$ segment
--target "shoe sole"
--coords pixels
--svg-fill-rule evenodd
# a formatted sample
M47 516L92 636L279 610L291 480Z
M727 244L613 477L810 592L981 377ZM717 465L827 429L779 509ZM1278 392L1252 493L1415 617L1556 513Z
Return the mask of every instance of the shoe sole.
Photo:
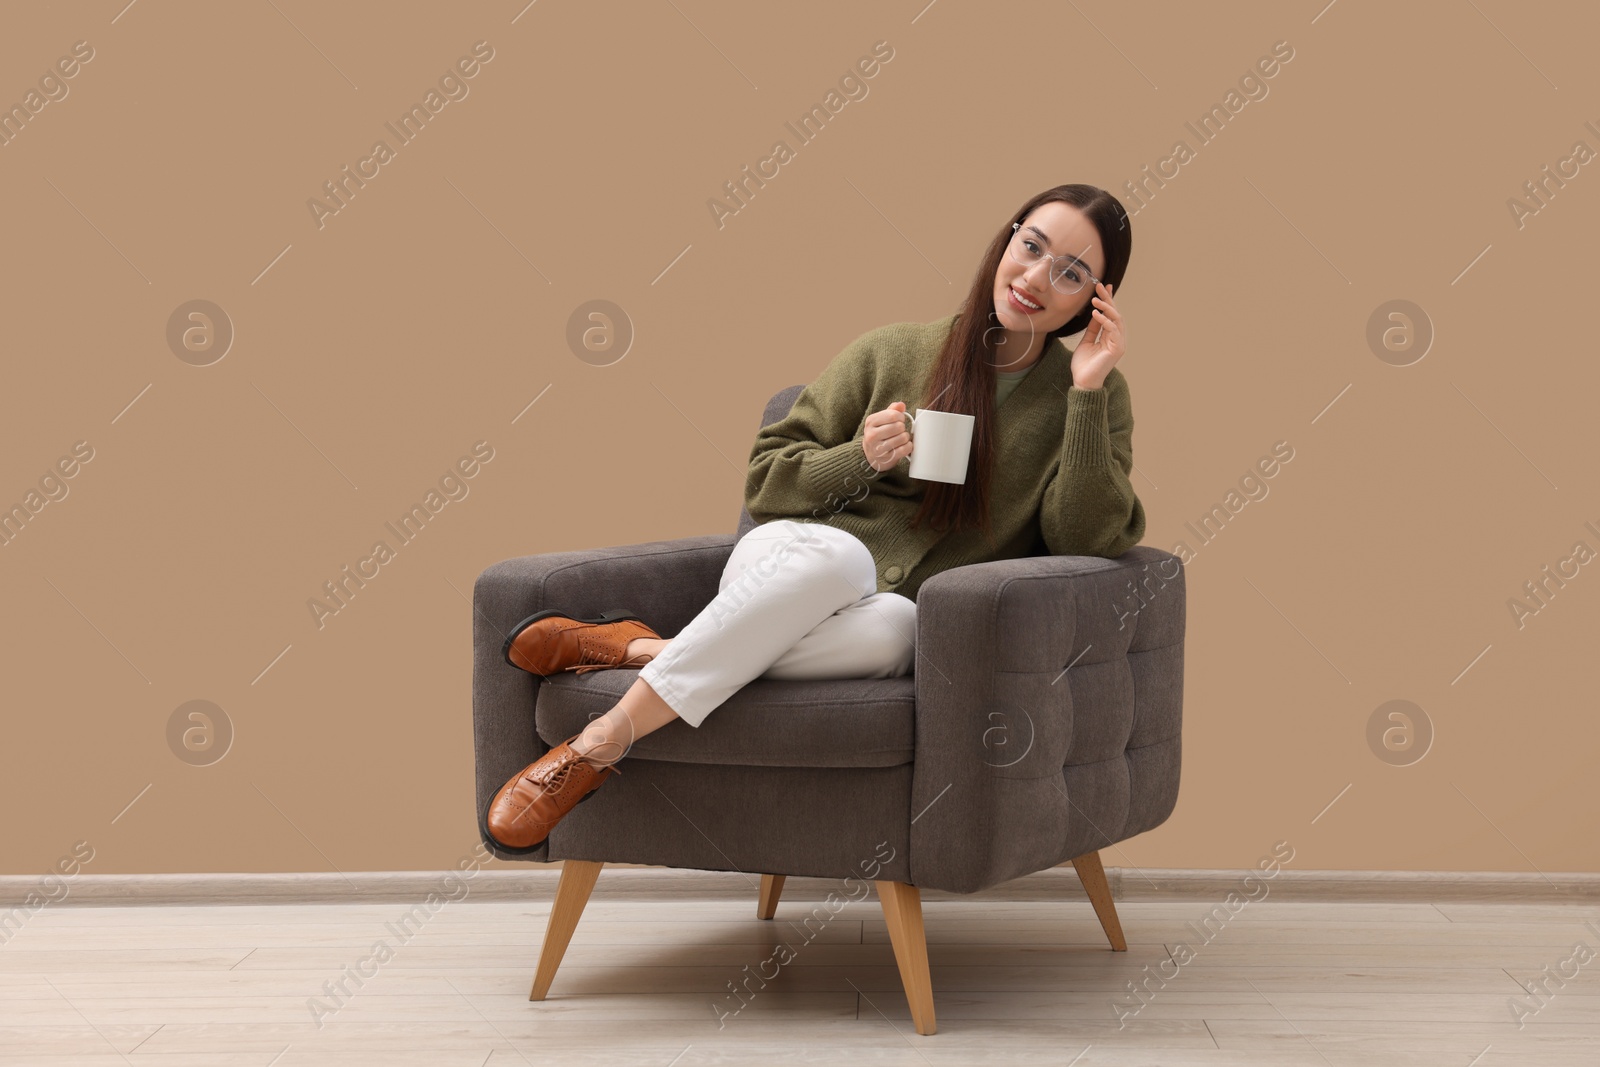
M537 851L544 846L548 840L549 834L529 846L513 847L502 844L491 834L487 825L487 808L480 817L480 832L485 842L494 848L511 855L522 855ZM572 809L593 798L598 792L598 786L582 797Z
M502 650L502 659L509 665L520 670L527 670L509 657L511 649L517 637L531 624L541 619L558 616L572 619L578 622L589 624L600 624L625 620L643 621L639 616L625 609L614 609L603 612L597 617L591 618L578 617L557 609L548 609L534 614L520 621L503 643ZM540 675L536 672L528 671L540 677L547 677L551 675Z

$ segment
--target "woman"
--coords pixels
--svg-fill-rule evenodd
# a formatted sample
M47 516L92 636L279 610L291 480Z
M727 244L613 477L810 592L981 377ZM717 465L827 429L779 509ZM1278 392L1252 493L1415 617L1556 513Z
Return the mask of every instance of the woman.
M1096 187L1073 183L1039 193L1012 214L990 242L961 310L934 323L897 323L862 334L799 394L788 416L760 430L752 452L744 497L755 526L735 544L715 599L672 639L664 639L625 610L583 620L549 610L522 621L505 643L507 662L540 675L622 666L643 668L616 706L510 779L492 801L483 828L508 853L536 849L559 820L609 777L634 740L679 718L697 727L713 709L753 678L891 678L909 673L915 656L915 594L926 579L946 568L1038 553L1119 556L1142 538L1145 512L1130 483L1132 418L1127 381L1115 366L1125 351L1124 325L1111 295L1125 273L1131 247L1130 221L1117 198ZM906 396L928 408L974 415L969 474L963 483L914 481L905 470L915 444L905 422ZM1071 351L1059 339L1081 331L1084 337Z

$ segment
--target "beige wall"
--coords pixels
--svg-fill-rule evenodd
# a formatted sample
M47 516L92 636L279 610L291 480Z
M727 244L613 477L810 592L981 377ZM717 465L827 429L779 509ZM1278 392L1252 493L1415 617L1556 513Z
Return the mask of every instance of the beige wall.
M1183 792L1170 822L1106 855L1115 866L1247 867L1286 839L1297 868L1594 871L1598 564L1585 565L1519 626L1508 605L1546 566L1600 548L1593 408L1599 377L1588 319L1600 180L1587 166L1519 226L1507 202L1582 143L1600 149L1592 14L1572 5L1525 19L1518 7L1235 4L1227 18L1182 5L1092 8L903 3L772 8L726 3L416 5L361 14L299 0L243 5L105 2L8 13L0 42L0 101L19 100L81 40L94 55L0 152L5 235L0 504L20 503L77 446L75 473L0 551L7 638L3 874L40 873L87 841L92 872L365 870L451 867L472 849L469 597L478 572L506 556L732 531L760 407L871 327L952 312L987 238L1036 190L1078 180L1122 191L1232 89L1249 102L1136 213L1133 263L1121 292L1148 544L1191 552ZM316 221L307 204L481 40L493 59L337 213ZM618 304L636 332L624 359L592 366L568 347L569 319L595 299ZM219 705L235 732L225 757L205 767L180 761L168 720L195 699ZM1420 705L1434 736L1422 760L1394 766L1369 743L1368 719L1393 699ZM811 144L786 129L882 40L893 53ZM481 443L474 475L409 545L385 529ZM707 203L782 138L794 156L720 228ZM345 607L317 624L307 602L384 539L395 553ZM192 300L213 301L232 324L231 347L188 353L168 324ZM1414 301L1434 334L1424 357L1368 340L1391 300ZM1239 81L1282 40L1294 55L1245 93ZM1230 503L1238 512L1204 545L1186 525ZM1269 480L1248 475L1282 441L1293 454Z

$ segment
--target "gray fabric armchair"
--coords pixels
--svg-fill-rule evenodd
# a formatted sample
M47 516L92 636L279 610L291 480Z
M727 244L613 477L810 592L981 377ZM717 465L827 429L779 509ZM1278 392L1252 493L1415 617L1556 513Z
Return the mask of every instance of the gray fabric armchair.
M564 862L530 999L543 999L605 861L762 874L757 915L772 918L786 874L875 882L916 1028L931 1035L935 1022L919 889L970 893L1072 860L1114 950L1126 948L1097 851L1161 824L1175 808L1180 773L1185 577L1177 556L1139 545L1118 559L1044 555L958 567L930 577L919 590L914 673L901 678L815 681L753 680L712 713L699 729L676 721L635 741L618 775L561 821L537 852L508 856L486 837L489 849L502 858ZM579 616L624 606L669 638L712 600L734 543L755 524L742 506L736 533L519 557L489 566L474 583L473 711L478 815L511 776L614 705L639 672L622 668L540 679L503 662L501 644L517 621L551 606ZM764 411L763 427L786 415L802 386L776 393Z

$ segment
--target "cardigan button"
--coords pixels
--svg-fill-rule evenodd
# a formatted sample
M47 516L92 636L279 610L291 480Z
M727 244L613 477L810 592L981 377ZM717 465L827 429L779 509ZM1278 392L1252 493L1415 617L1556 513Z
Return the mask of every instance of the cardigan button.
M892 583L896 583L901 580L903 573L899 566L889 566L885 572L885 578Z

